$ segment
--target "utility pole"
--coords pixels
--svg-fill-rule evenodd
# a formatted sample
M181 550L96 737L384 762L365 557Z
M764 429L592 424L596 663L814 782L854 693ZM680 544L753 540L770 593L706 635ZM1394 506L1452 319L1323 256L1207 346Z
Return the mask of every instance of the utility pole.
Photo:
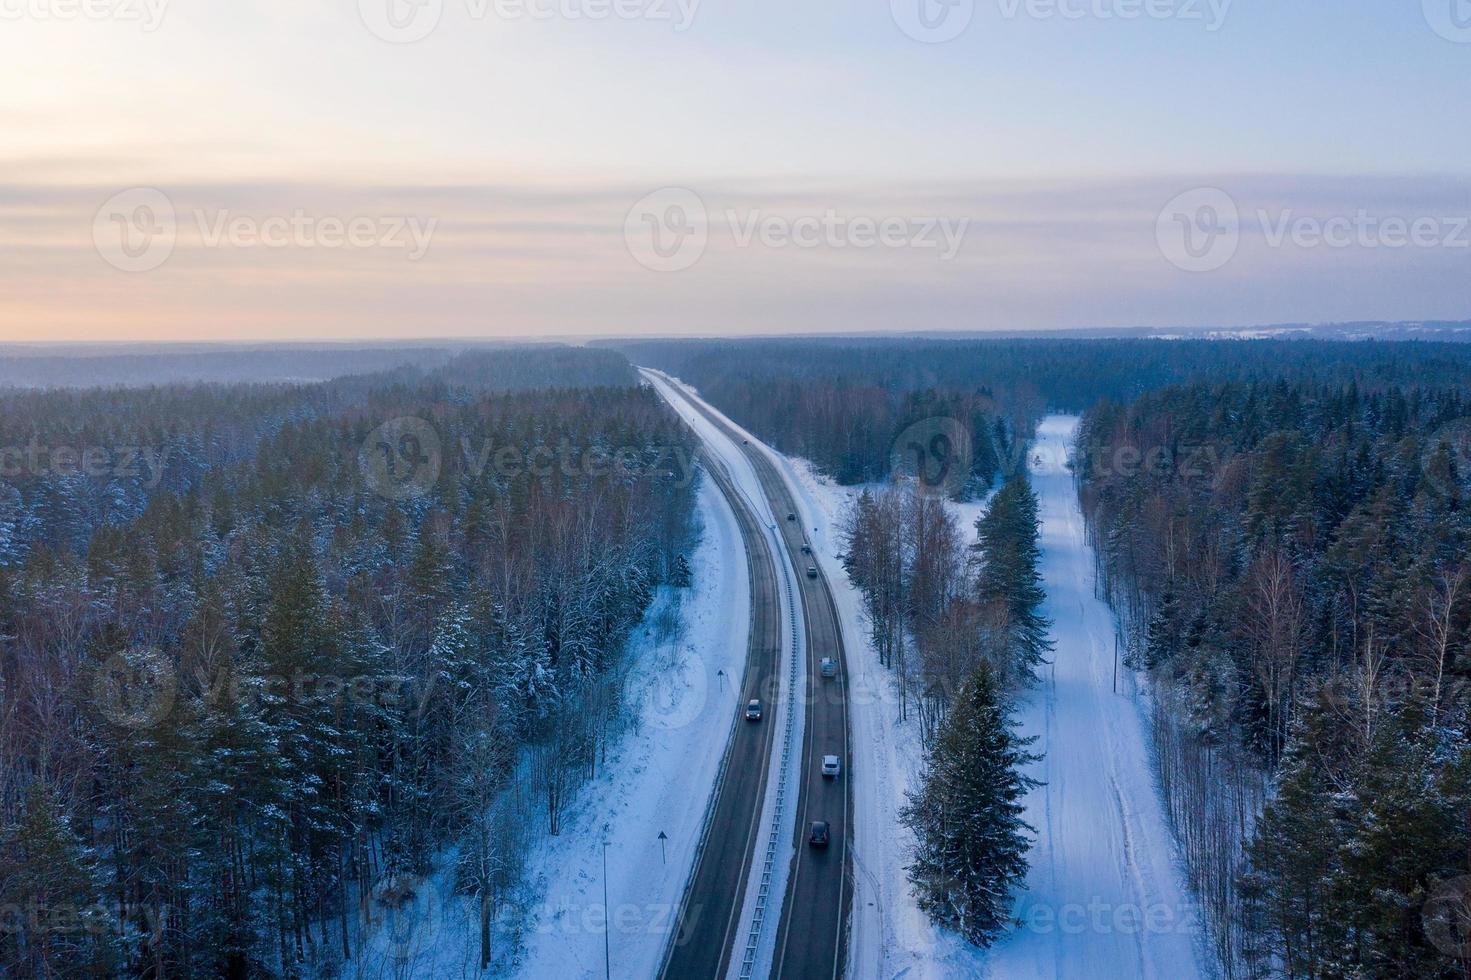
M1114 646L1113 684L1113 693L1117 694L1118 661L1119 659L1119 642L1116 634Z
M610 932L612 919L608 903L607 876L607 853L608 843L605 839L602 843L603 867L603 886L605 931L605 980L611 980L610 945Z

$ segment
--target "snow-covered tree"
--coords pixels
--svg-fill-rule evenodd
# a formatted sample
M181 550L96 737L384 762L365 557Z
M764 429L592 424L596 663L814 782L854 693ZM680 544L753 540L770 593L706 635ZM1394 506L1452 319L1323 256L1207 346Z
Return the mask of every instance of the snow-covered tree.
M1022 819L1024 794L1036 783L1021 772L1035 757L1026 751L1032 740L1014 734L1008 709L989 665L982 663L956 696L929 759L922 789L910 796L900 818L916 835L917 845L909 873L921 908L935 921L958 930L970 943L988 947L1012 922L1012 891L1025 877L1032 828Z

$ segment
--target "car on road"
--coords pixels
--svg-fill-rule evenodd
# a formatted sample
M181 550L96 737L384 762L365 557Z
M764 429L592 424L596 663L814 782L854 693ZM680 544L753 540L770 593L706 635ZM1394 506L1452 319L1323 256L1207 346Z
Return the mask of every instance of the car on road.
M836 676L837 672L837 662L835 658L829 657L824 657L820 663L820 673L823 678L832 678Z
M807 571L807 576L811 579L816 579L818 576L818 568L814 565L809 565Z
M828 846L830 838L830 829L827 821L816 821L811 824L808 839L809 846L824 848Z
M789 513L787 516L787 520L792 522L796 522L796 513Z
M751 721L760 721L762 717L762 705L760 699L753 699L748 702L745 713L746 720Z
M805 544L801 546L801 550L804 555L808 555L812 554L812 550L811 545Z
M834 778L841 774L841 765L839 756L835 755L824 755L822 759L821 768L821 773L824 778Z

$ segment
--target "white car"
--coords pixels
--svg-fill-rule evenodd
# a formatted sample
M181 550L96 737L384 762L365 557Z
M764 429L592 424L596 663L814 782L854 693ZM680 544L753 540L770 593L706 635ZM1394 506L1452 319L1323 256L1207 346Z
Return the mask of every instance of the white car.
M834 678L837 674L837 662L834 658L826 657L820 661L820 673L823 678Z
M841 769L840 758L836 755L825 755L822 760L821 769L821 776L835 778L840 774Z

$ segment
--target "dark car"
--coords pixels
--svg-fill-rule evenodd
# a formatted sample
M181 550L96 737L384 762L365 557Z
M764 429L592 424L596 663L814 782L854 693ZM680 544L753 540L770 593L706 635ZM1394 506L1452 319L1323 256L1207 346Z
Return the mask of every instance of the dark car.
M825 821L814 821L811 826L808 842L811 847L827 847L830 839L830 831L829 824Z
M786 516L788 521L796 521L796 513L790 513Z

